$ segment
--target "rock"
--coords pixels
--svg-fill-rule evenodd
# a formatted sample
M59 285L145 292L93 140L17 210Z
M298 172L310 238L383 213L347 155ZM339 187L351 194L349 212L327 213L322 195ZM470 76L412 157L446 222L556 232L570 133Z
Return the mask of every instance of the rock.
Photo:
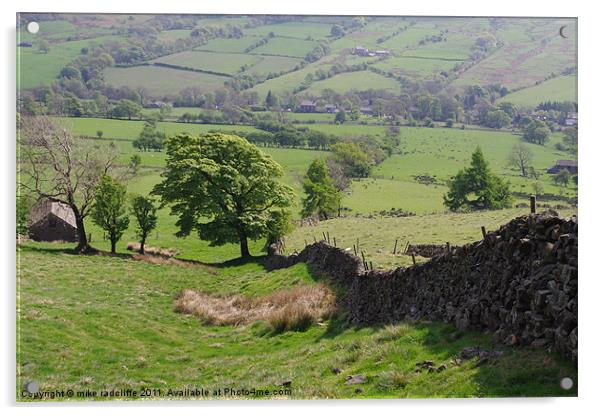
M292 384L292 380L283 380L285 381L281 382L281 386L288 387L290 387Z
M362 384L366 382L366 378L364 375L360 374L355 374L357 375L350 375L346 377L345 385L349 385Z

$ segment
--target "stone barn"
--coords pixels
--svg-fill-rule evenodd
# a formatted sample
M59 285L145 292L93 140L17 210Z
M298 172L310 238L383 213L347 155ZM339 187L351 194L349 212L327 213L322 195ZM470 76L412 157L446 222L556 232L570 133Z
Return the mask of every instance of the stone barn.
M32 209L29 221L29 234L32 239L36 241L59 241L76 242L78 238L77 235L77 226L74 213L70 207L62 203L45 200L35 205Z

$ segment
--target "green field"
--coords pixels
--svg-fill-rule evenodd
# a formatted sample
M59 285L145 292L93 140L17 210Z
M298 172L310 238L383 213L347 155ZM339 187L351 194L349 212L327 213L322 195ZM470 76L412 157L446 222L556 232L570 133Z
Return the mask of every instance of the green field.
M168 30L160 32L158 36L158 40L165 42L174 42L180 39L185 39L190 37L191 30L183 29L185 30Z
M138 67L118 68L111 67L105 69L104 73L106 81L110 84L117 87L122 86L139 87L143 87L156 96L162 96L176 94L184 88L194 86L201 88L204 92L212 92L222 87L227 77L203 73L153 66L136 66Z
M383 89L396 92L400 90L399 84L394 80L369 71L361 71L357 72L351 72L339 74L325 80L314 82L305 92L310 93L320 94L323 89L330 89L340 93L350 90L365 91L371 89Z
M245 35L259 36L263 37L273 33L277 36L296 38L304 40L309 37L317 40L324 39L330 36L331 25L322 23L300 22L288 22L284 23L260 26L253 28L244 30Z
M519 106L530 107L535 107L539 104L546 101L559 102L566 101L577 102L577 78L572 74L571 76L560 76L543 82L535 86L523 89L507 95L499 99L500 102L509 102Z
M285 379L292 379L290 399L311 398L533 396L561 396L577 394L560 389L558 379L569 375L576 380L576 371L571 365L541 350L503 348L505 354L489 364L478 366L476 361L467 361L458 367L448 362L465 346L496 347L487 335L470 332L453 338L454 327L435 323L389 325L384 327L348 327L335 318L322 325L312 325L307 331L273 335L262 322L247 326L204 326L195 317L174 312L174 298L181 289L195 289L210 293L258 295L289 287L314 284L315 276L303 265L267 273L258 262L191 267L149 264L116 257L74 256L61 245L31 243L19 250L18 345L17 350L18 388L28 379L37 379L42 390L69 389L81 390L158 388L166 392L168 388L278 388ZM428 359L449 365L442 373L414 373L416 363ZM345 375L363 373L368 379L359 395L355 386L344 385ZM40 355L40 349L52 352ZM332 372L336 368L342 372L338 375Z
M195 50L203 51L207 51L227 53L243 53L245 49L246 49L256 42L262 38L258 37L250 36L246 36L242 38L219 38L213 39L203 45L197 47Z
M42 85L49 85L56 81L62 68L68 63L80 56L82 48L96 44L100 45L104 42L118 40L119 36L103 36L88 40L69 41L50 45L50 49L48 53L39 52L34 41L34 47L17 47L17 88L25 89L36 87Z
M262 58L250 55L194 51L187 51L166 56L152 61L165 64L175 65L183 67L232 75L241 72L241 67L245 65L252 66L260 62Z
M449 71L458 63L457 61L425 58L393 57L374 64L374 67L388 71L390 71L397 75L403 75L415 78L428 78L443 71Z
M266 44L252 50L252 54L259 54L274 55L294 57L303 58L318 45L315 41L311 41L293 38L275 37L274 38L270 38Z

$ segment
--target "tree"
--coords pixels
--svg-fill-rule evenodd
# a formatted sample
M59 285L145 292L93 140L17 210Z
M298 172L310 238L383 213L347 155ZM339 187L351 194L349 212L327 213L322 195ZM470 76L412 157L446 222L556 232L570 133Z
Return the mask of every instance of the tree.
M328 167L323 159L315 159L310 165L307 171L303 184L303 188L307 196L303 201L302 217L307 217L317 215L321 219L327 219L336 213L340 204L340 194L334 185L333 179L330 177Z
M163 148L165 137L165 133L156 130L156 121L153 119L147 119L139 135L136 139L132 141L132 145L137 149L141 151L148 151L152 150L157 151L161 151Z
M578 132L577 128L573 127L569 127L564 130L563 140L565 144L569 145L570 146L576 146L578 141Z
M552 177L552 178L555 184L562 186L567 187L571 176L569 171L566 169L562 169L557 173Z
M46 116L23 117L20 133L20 158L18 164L22 179L21 184L24 188L41 198L63 203L72 209L76 221L78 238L77 252L84 253L93 251L88 242L84 220L88 215L95 197L97 185L101 177L111 172L118 154L115 146L94 146L73 137L69 128Z
M108 237L111 243L111 253L116 253L116 244L119 240L129 225L129 217L127 216L126 201L126 187L118 181L104 174L96 188L95 197L91 216L94 223L108 233Z
M332 37L339 37L343 35L344 33L344 29L339 25L333 25L331 28L330 32Z
M246 140L237 136L217 133L194 136L182 133L168 139L166 144L167 160L162 182L155 186L153 193L161 197L162 203L171 204L171 212L179 218L177 222L179 229L176 236L185 236L195 229L201 239L209 241L211 246L219 246L228 243L239 243L242 258L250 257L248 239L256 240L273 233L275 227L282 227L281 220L286 216L282 211L289 207L293 199L293 190L277 180L283 176L283 167Z
M277 97L273 94L271 90L269 90L266 97L265 102L266 106L268 109L274 107L275 107L278 105L278 101Z
M142 160L139 154L135 154L131 156L129 166L133 173L137 174L142 161Z
M508 156L508 163L512 166L516 168L521 171L521 176L528 177L529 169L531 166L533 155L532 151L523 143L519 142L513 146L512 150Z
M511 121L512 121L509 115L505 111L501 110L495 110L487 113L485 117L485 125L490 128L500 129L510 125Z
M343 124L346 120L346 115L344 111L342 110L341 110L336 114L335 119L335 123L339 124Z
M543 195L545 190L543 185L541 182L537 181L533 183L533 190L536 196L538 196Z
M346 177L355 178L367 177L371 170L371 162L369 156L357 144L350 142L341 142L330 146L333 155L333 159L341 166Z
M470 210L497 209L511 206L511 196L508 182L504 182L492 173L487 162L479 146L472 155L472 159L470 167L461 170L448 182L449 192L444 197L444 203L450 210L455 211L466 209Z
M157 217L156 213L157 209L152 198L139 195L132 198L131 211L132 215L135 217L137 225L137 235L140 241L140 246L139 253L143 254L145 253L144 249L146 240L148 236L157 225Z
M111 116L117 118L126 118L130 120L134 117L140 117L142 110L142 106L136 102L131 100L123 99L119 101L118 105L114 107L111 111Z
M38 42L38 51L39 51L46 54L50 51L50 46L49 42L45 39L40 39Z
M102 139L102 138L104 134L102 130L97 130L96 134L98 139Z

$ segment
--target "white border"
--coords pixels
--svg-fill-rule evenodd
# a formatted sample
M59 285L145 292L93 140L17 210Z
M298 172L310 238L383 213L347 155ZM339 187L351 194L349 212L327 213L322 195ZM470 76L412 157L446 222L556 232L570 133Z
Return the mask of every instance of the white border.
M597 210L601 201L601 178L602 136L599 125L602 113L600 83L601 71L599 45L601 21L593 2L579 1L551 1L529 2L522 0L507 0L496 2L458 0L454 1L402 2L379 0L309 0L293 2L271 0L200 2L173 0L159 3L105 0L100 3L77 0L25 0L17 2L4 0L2 4L2 27L4 56L2 68L3 97L1 111L3 136L0 140L1 145L3 189L1 251L4 266L2 294L4 317L2 321L2 373L0 377L1 404L10 412L31 413L98 413L143 411L147 413L192 413L220 411L256 414L274 413L301 414L318 411L357 413L372 412L372 406L378 411L388 411L407 414L430 411L448 414L489 413L539 412L564 414L581 412L596 407L600 396L601 357L599 351L602 346L600 316L601 277L597 264L602 225ZM579 17L579 39L580 171L579 215L581 227L580 278L579 389L579 398L565 399L526 399L370 401L354 401L236 402L183 403L175 407L167 402L143 406L138 403L93 405L81 404L63 406L15 405L15 252L14 248L15 132L15 14L19 12L158 13L222 13L287 14L414 15Z

